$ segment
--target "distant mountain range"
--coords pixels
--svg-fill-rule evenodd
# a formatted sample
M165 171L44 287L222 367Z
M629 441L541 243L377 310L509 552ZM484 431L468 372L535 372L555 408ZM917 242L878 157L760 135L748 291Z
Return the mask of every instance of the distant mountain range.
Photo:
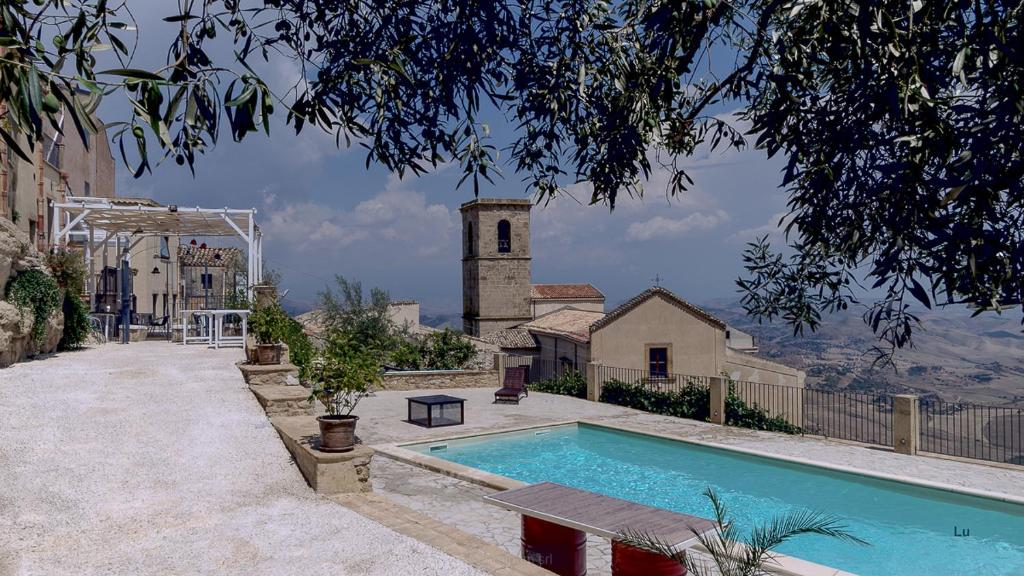
M948 401L962 400L997 406L1024 406L1024 343L1019 310L1012 310L1001 315L987 314L972 318L966 309L949 309L919 312L923 327L915 333L913 348L898 351L895 358L896 367L872 367L875 356L871 349L878 342L858 312L851 311L827 317L817 332L794 337L791 327L781 323L758 325L749 319L738 303L729 304L715 303L705 308L736 328L753 334L761 355L806 370L808 387L867 392L912 393L937 396Z

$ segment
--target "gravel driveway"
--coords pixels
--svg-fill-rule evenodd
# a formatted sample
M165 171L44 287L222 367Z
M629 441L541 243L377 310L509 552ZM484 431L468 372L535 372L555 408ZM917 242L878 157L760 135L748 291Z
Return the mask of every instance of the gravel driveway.
M0 574L350 574L481 574L466 564L311 493L234 365L241 352L149 342L125 346L113 344L0 369Z

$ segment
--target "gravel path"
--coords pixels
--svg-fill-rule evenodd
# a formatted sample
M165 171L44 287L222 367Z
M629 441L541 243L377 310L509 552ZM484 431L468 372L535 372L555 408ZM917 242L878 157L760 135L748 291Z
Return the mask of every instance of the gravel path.
M240 356L239 350L211 350L153 342L124 346L113 344L0 369L0 574L350 574L403 574L477 575L477 570L422 543L399 534L311 492L233 364Z

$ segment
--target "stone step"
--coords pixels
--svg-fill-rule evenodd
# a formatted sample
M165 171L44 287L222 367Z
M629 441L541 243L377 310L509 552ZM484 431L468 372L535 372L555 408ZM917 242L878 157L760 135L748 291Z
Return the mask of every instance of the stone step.
M269 417L282 416L312 416L314 412L314 404L308 401L310 391L302 386L278 385L257 385L249 387Z
M237 364L246 383L251 386L294 386L299 387L298 369L295 365L288 363L269 365L263 365L243 363Z

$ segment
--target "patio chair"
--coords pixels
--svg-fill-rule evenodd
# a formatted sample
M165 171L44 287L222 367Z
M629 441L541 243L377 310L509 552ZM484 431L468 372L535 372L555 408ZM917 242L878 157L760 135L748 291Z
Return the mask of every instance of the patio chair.
M505 403L518 404L521 398L529 396L525 381L526 371L525 367L506 367L502 387L495 392L495 403Z
M157 320L153 317L150 318L148 325L147 337L155 333L158 334L164 334L169 340L170 332L168 328L169 316L166 315Z

